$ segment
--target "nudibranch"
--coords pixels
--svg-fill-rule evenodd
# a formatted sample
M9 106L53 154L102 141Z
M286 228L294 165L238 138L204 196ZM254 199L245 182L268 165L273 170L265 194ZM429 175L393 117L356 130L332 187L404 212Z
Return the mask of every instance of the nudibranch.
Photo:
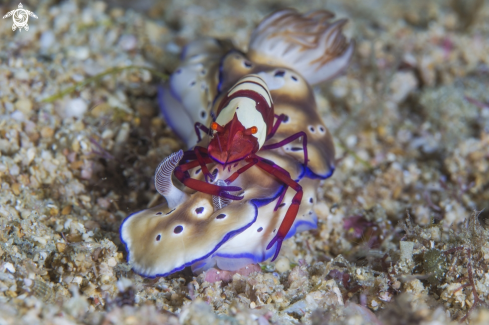
M248 53L243 53L225 43L208 38L189 43L182 53L182 62L159 92L161 111L168 124L192 149L186 152L180 151L166 158L156 170L155 187L167 200L166 204L136 213L126 218L121 226L121 238L128 252L128 261L137 273L148 277L163 276L190 266L196 273L216 265L224 270L235 270L249 263L261 262L277 256L282 241L298 232L316 228L317 218L313 211L319 181L332 175L334 168L334 147L331 136L316 107L312 85L329 80L346 68L353 52L354 44L347 41L342 32L345 20L332 21L333 15L325 10L303 14L291 9L279 11L265 18L252 33ZM173 185L172 174L180 183Z

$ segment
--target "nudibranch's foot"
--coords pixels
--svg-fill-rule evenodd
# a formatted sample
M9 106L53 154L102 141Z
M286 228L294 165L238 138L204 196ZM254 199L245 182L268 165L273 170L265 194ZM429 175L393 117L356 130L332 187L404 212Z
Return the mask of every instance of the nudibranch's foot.
M214 268L207 270L204 275L204 280L210 283L213 283L221 281L227 283L231 282L234 274L239 274L243 276L248 276L253 273L262 271L258 264L250 264L246 266L241 268L236 271L231 271L221 270Z
M275 253L271 261L273 262L278 256L280 252L283 241L286 238L282 236L278 234L277 234L268 245L266 248L267 250L271 249L276 243L276 248Z

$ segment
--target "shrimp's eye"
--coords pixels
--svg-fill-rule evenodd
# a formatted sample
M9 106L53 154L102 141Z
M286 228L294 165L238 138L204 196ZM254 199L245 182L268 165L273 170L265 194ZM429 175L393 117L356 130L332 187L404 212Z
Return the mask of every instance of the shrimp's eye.
M253 126L249 128L244 131L244 134L247 135L256 134L258 132L258 128L255 126Z
M222 126L221 126L217 123L216 122L212 122L211 125L211 129L219 132L223 130Z

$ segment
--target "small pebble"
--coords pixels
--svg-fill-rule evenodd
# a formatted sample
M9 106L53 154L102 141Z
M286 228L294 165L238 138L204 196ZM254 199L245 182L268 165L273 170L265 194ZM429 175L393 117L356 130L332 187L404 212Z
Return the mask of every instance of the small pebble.
M109 129L105 129L107 130L104 130L101 136L103 140L112 139L114 136L114 134L113 130Z
M81 46L83 47L78 47L71 49L70 53L69 51L70 56L79 60L85 60L89 58L90 56L90 49L87 47Z
M46 126L41 129L41 137L44 138L51 138L54 134L54 130L51 128Z
M275 268L278 272L283 273L290 270L290 260L285 257L279 257L276 262L275 264Z
M118 44L123 50L128 51L135 49L137 45L137 40L135 36L133 35L122 35L120 39Z
M82 118L86 112L88 108L87 104L84 100L80 98L76 98L69 101L66 105L63 114L64 112L64 117L69 117Z
M56 41L55 35L52 31L48 30L42 33L39 41L39 45L42 51L43 49L44 51L50 48Z
M65 251L67 246L66 243L56 243L56 248L59 253L61 253Z
M33 105L30 99L26 98L24 98L19 100L14 104L14 105L16 109L23 113L24 115L29 116L30 112L31 113L33 106Z
M68 205L64 207L61 212L62 215L69 215L67 214L71 213L72 209L72 205Z
M19 195L20 193L20 184L18 183L14 183L16 184L13 184L11 188L12 188L12 190L15 195Z
M3 269L9 271L11 273L15 273L16 271L16 270L13 264L9 262L8 262L4 264L3 265Z
M26 153L27 157L27 164L29 165L34 159L36 155L36 148L34 147L30 148L29 148Z
M414 246L414 242L406 241L402 241L400 242L401 260L410 261L412 261L412 257Z
M10 166L9 171L10 175L15 176L19 175L20 171L20 169L18 165L14 164L15 165Z
M107 262L107 264L111 267L115 267L117 264L116 260L113 258L109 258Z
M17 110L15 111L11 114L10 115L11 118L17 121L21 122L25 120L25 116L21 111Z
M117 135L116 140L115 138L116 143L121 144L127 141L127 140L129 136L130 127L129 123L125 122L126 123L123 123Z

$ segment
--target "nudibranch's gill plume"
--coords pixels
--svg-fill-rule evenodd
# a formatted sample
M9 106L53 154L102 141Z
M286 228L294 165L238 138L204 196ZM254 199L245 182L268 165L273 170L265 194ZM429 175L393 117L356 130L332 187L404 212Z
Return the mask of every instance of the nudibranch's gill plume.
M320 10L302 14L293 9L278 11L265 18L253 32L250 40L248 57L254 62L287 67L291 68L301 73L308 82L313 85L330 79L342 71L348 64L353 52L353 42L348 43L342 32L342 28L347 21L343 19L335 22L330 21L335 15L325 10Z
M188 198L187 194L180 190L173 184L172 179L172 175L175 168L183 157L183 151L179 150L178 152L172 154L162 161L156 170L155 177L155 188L161 195L165 197L168 203L168 208L173 208L179 205Z

